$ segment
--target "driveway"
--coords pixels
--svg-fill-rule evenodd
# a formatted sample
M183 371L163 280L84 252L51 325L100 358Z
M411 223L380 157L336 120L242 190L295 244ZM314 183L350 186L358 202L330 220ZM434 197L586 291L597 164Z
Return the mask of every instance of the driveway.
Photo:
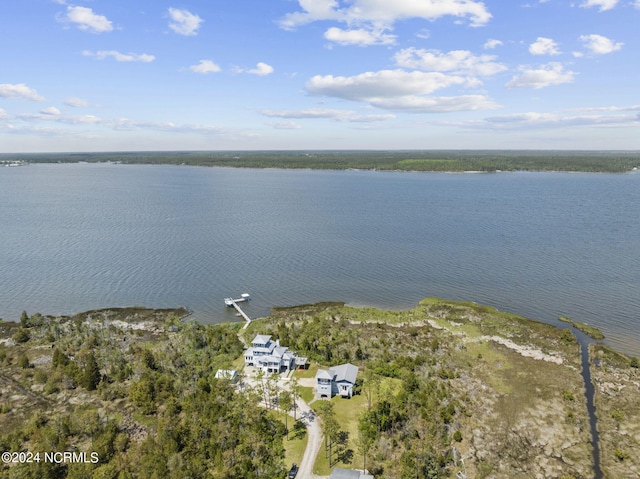
M302 479L328 479L328 476L318 476L313 473L313 467L318 453L322 444L322 431L315 413L306 402L299 398L296 402L297 418L306 426L308 437L307 445L298 471L297 478ZM245 385L252 387L258 386L252 372L245 376L244 381ZM278 386L286 390L290 390L290 379L286 377L282 376L278 381ZM289 415L293 417L293 411L289 411ZM261 407L267 407L261 402Z
M303 457L298 474L301 479L316 479L320 477L313 474L313 467L318 453L322 444L322 432L315 413L304 401L298 400L296 403L299 418L305 425L307 429L308 439L307 445Z

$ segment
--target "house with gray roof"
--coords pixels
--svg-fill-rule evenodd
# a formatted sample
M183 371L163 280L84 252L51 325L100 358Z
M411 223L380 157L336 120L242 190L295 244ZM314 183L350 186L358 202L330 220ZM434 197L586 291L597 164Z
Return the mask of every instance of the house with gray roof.
M277 373L290 371L297 367L305 365L308 358L297 356L295 352L289 350L287 347L281 346L279 340L273 341L270 335L257 335L252 342L252 347L248 348L245 353L245 365L255 367L261 369L266 373Z
M374 479L374 476L368 474L359 470L339 468L334 468L331 473L330 479Z
M352 397L353 393L353 388L355 384L358 372L358 367L348 363L333 367L328 370L318 370L316 375L317 387L317 394L321 397L332 397L337 394L343 397Z

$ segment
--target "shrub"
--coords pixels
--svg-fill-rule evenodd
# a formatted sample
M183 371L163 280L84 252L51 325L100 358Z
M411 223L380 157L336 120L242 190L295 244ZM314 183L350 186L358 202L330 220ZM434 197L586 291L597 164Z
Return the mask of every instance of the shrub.
M13 340L17 343L24 343L30 340L30 335L27 329L23 328L19 328L14 334L13 336Z
M30 363L28 358L24 352L18 356L18 366L21 368L26 369L30 367Z

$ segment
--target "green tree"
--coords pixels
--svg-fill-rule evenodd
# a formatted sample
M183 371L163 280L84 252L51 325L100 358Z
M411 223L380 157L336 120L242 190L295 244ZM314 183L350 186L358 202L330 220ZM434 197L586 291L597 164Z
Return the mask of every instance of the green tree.
M371 415L366 413L361 414L358 424L357 437L357 446L359 451L363 456L363 470L366 470L366 460L368 452L375 442L376 436L376 431L375 424L370 423Z
M65 367L69 364L69 358L56 347L54 350L52 358L52 366L53 368L57 368L58 366Z
M148 349L144 349L142 353L142 361L144 365L148 368L152 370L157 370L157 366L155 357L153 353L153 352Z
M19 356L18 357L18 366L21 368L26 369L30 367L30 362L28 358L24 352L21 352Z
M338 439L340 432L339 425L336 419L333 402L328 401L320 401L316 408L318 414L322 420L323 424L323 430L325 438L325 451L329 460L330 466L332 463L332 445Z
M299 379L296 377L294 377L291 383L291 387L292 405L294 413L294 420L298 421L297 420L297 405L296 401L300 398L300 390Z
M20 328L14 333L13 338L13 340L17 343L24 343L30 340L30 335L28 329L24 328Z
M129 396L133 403L141 409L144 414L150 414L155 412L155 392L153 383L148 374L143 374L139 381L131 385L129 389Z
M88 390L92 391L96 389L100 381L101 377L100 370L93 352L90 352L87 357L85 367L81 377L80 384Z
M292 408L293 399L292 401L292 395L289 391L283 390L280 394L278 400L280 409L285 413L285 424L286 436L287 440L289 439L288 420L288 413Z

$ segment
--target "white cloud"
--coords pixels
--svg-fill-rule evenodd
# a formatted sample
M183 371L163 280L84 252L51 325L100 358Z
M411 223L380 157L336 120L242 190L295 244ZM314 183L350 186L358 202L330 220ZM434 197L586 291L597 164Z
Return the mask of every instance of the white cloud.
M198 15L192 13L185 9L181 9L169 8L168 10L171 20L168 26L176 33L186 36L192 36L196 35L203 21Z
M18 119L32 124L39 122L51 122L59 124L76 126L86 131L90 128L96 130L103 127L118 131L130 131L147 130L178 133L198 133L207 135L214 134L222 134L238 138L251 136L242 132L212 125L192 124L176 124L172 122L167 122L131 119L127 118L104 118L92 115L71 116L41 113L37 114L27 114L17 115ZM34 132L48 132L58 134L70 134L70 130L47 128L37 128L30 126L26 128L16 128L11 131L15 133Z
M374 107L398 112L421 113L463 111L496 108L497 104L483 95L467 95L452 97L433 97L425 96L437 90L456 85L469 84L469 79L461 76L449 75L439 72L421 72L417 71L409 72L402 70L384 70L376 72L369 72L350 77L318 76L312 77L306 84L307 91L313 95L321 95L368 103Z
M264 110L259 113L269 117L273 117L289 119L331 119L336 121L345 122L365 123L385 121L395 118L395 115L389 114L371 114L361 115L352 110L322 109L315 109L291 110Z
M44 98L38 94L36 90L31 88L24 84L0 84L0 97L5 98L21 98L39 102L44 100Z
M384 29L364 29L366 28L344 30L336 27L331 27L324 34L325 39L343 45L354 45L361 46L394 44L396 40L396 36L394 35L384 34Z
M604 11L609 10L614 8L618 2L618 0L585 0L580 6L584 8L599 7L599 11Z
M256 68L248 70L245 72L247 73L260 76L265 76L270 74L273 73L274 69L273 67L263 62L258 62L256 66Z
M575 72L569 71L564 71L562 64L556 62L552 62L535 69L524 67L520 67L521 74L516 76L505 85L509 88L531 88L538 89L554 85L574 82Z
M368 114L366 115L356 115L348 117L346 121L357 123L365 123L380 122L390 120L396 118L396 115L392 114Z
M372 98L393 97L406 95L431 93L439 89L458 84L462 84L466 82L465 78L458 76L448 75L438 72L409 72L402 70L382 70L377 72L368 72L350 77L328 75L324 76L317 75L311 78L306 84L307 91L314 95L322 95L358 101L368 101Z
M112 22L108 20L105 16L94 13L92 9L87 7L75 6L68 5L66 15L60 19L63 21L75 24L80 30L87 31L94 33L100 33L109 32L113 30Z
M4 109L0 108L0 119L8 119L9 117L8 113Z
M44 115L57 116L61 115L61 111L57 108L52 106L41 110L40 113Z
M483 46L484 49L493 49L497 47L498 46L502 46L503 42L499 40L495 39L488 39Z
M536 41L529 46L529 52L533 55L558 55L562 52L558 49L558 44L553 40L549 38L542 37L538 37Z
M472 0L397 0L393 1L375 0L351 0L348 6L341 8L337 0L298 0L302 11L287 14L280 22L280 26L285 29L293 29L298 26L317 21L332 20L345 23L349 25L364 24L391 26L397 21L406 19L415 18L433 21L444 16L453 16L463 18L468 18L472 26L483 26L490 20L491 16L484 3Z
M275 122L269 123L269 125L276 129L282 129L287 130L300 129L303 127L302 126L294 122L288 121L284 121L286 122Z
M615 43L610 39L601 35L595 34L591 34L589 35L584 35L580 36L580 40L584 43L585 47L593 54L598 55L607 54L621 49L624 43Z
M259 113L269 117L273 117L291 119L341 119L355 114L355 112L351 110L325 109L305 109L301 110L264 110Z
M74 97L70 97L64 100L65 105L72 107L80 108L81 107L87 107L89 106L89 102L80 98Z
M376 107L398 112L413 113L442 113L464 111L470 111L494 109L499 108L498 104L483 95L467 95L448 97L429 97L412 95L395 98L381 98L372 100L371 104Z
M201 60L198 64L190 66L189 68L192 72L203 74L219 72L222 70L217 64L210 60Z
M596 107L592 107L578 108L569 111L579 111L583 112L590 111L601 112L599 111L612 112L640 111L640 104L634 105L619 107L621 106Z
M607 126L612 127L627 126L638 123L637 116L632 114L620 115L575 115L564 113L552 113L527 112L515 114L498 116L485 118L482 122L468 126L493 129L497 128L511 130L521 129L528 130L535 128L544 129L548 128L571 127Z
M106 51L101 51L93 52L85 50L81 53L85 56L95 57L100 60L103 60L109 57L111 57L119 62L140 62L147 63L151 62L155 60L155 56L146 54L136 54L132 53L124 54L120 52L114 50Z
M487 55L474 56L470 51L462 50L455 50L447 53L443 53L438 50L431 50L417 49L413 47L401 50L395 54L394 59L397 65L402 67L430 71L448 71L460 74L467 74L485 76L493 75L507 69L504 65L495 62L495 56Z
M53 121L59 123L79 125L96 124L104 124L108 122L94 115L72 116L67 116L50 112L46 109L37 114L23 114L17 115L18 118L25 121Z

